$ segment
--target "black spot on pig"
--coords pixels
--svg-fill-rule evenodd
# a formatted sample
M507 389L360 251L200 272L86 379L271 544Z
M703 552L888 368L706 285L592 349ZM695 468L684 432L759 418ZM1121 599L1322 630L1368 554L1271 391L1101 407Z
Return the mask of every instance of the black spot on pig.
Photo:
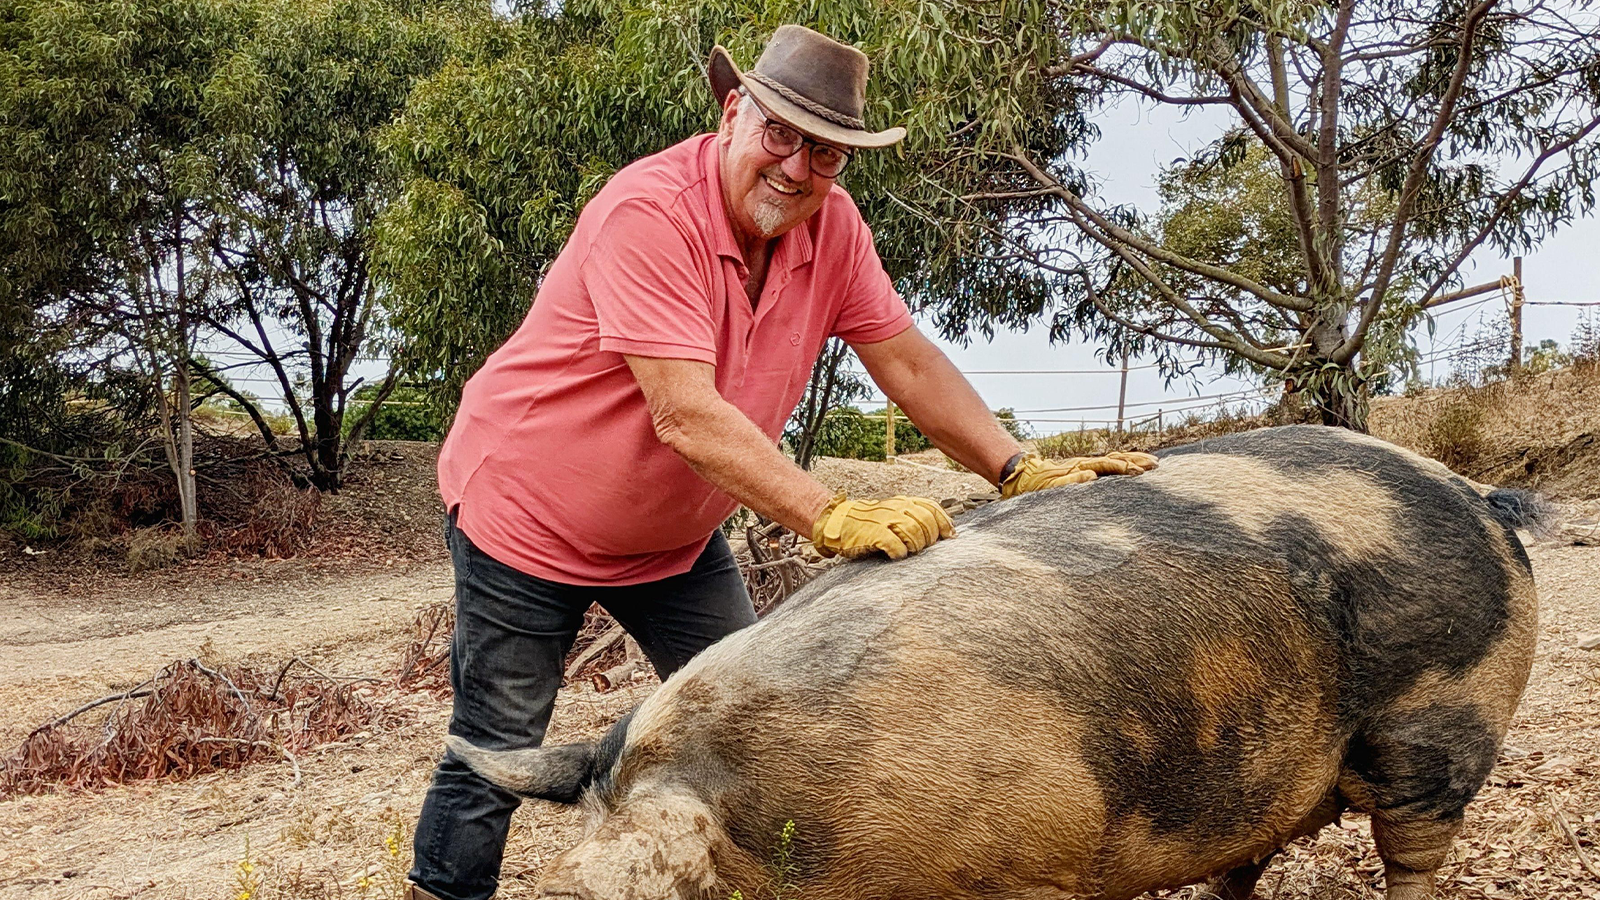
M1368 710L1384 706L1404 694L1425 672L1442 670L1455 677L1463 676L1486 658L1505 629L1511 603L1509 575L1493 556L1482 522L1469 516L1464 534L1451 535L1463 554L1446 562L1393 552L1374 556L1348 553L1303 512L1287 511L1273 518L1268 541L1285 562L1305 617L1339 645L1344 688L1340 710L1341 720L1352 724ZM1426 533L1412 529L1427 527L1414 511L1407 511L1396 535L1409 546L1423 546Z
M1411 817L1458 820L1493 768L1498 752L1498 736L1474 708L1463 705L1439 705L1406 712L1390 711L1378 714L1366 730L1352 741L1346 763L1368 784L1379 810Z

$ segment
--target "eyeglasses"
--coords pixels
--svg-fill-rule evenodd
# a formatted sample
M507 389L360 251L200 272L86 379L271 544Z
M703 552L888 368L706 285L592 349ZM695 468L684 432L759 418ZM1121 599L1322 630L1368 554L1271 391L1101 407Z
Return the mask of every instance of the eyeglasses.
M762 146L768 153L781 158L787 158L796 154L805 146L811 146L809 164L811 172L820 177L831 179L839 177L851 160L853 154L832 145L819 142L804 135L792 128L765 115L763 110L764 125L762 135Z

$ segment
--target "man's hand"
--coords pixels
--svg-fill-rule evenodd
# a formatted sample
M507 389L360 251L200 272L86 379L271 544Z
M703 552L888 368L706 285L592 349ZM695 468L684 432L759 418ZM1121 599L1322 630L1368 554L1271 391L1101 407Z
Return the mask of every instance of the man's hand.
M1119 451L1096 457L1077 457L1060 460L1049 460L1032 453L1024 455L1000 485L1002 497L1008 499L1027 492L1064 485L1091 481L1102 475L1136 475L1157 467L1157 458L1148 453Z
M923 549L942 538L955 536L953 524L942 508L934 501L924 498L900 496L878 501L850 500L840 493L822 512L813 527L812 540L819 553L826 557L840 555L854 559L880 552L892 559L900 559Z

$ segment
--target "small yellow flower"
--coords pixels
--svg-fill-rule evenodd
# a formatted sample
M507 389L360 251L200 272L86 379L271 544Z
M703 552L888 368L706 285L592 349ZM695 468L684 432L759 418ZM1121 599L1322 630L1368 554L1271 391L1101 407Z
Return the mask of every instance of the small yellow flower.
M252 894L250 890L246 889L240 892L236 900L251 900Z
M254 871L254 866L252 862L246 859L240 861L238 867L240 872L246 875L248 875Z
M373 883L373 879L370 876L364 875L357 880L357 886L360 890L365 891L371 887Z

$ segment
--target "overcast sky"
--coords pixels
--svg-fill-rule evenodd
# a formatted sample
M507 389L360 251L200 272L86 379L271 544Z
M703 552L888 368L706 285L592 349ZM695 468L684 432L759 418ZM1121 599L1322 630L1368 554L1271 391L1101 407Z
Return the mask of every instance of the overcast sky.
M1030 410L1099 406L1107 408L1074 412L1019 412L1019 417L1033 417L1035 431L1044 434L1080 427L1077 420L1114 419L1119 385L1117 370L1096 360L1092 346L1076 342L1051 346L1043 326L1024 332L998 333L991 343L978 336L965 348L936 338L991 406ZM1182 115L1176 110L1126 101L1099 118L1102 136L1089 153L1085 168L1101 179L1101 197L1108 203L1129 203L1151 211L1159 205L1155 187L1157 172L1177 158L1188 156L1219 133L1225 123L1219 116ZM1524 257L1523 274L1527 300L1600 301L1600 224L1593 217L1578 221ZM1250 383L1209 374L1198 384L1174 382L1168 389L1154 370L1131 371L1128 388L1129 416L1206 403L1193 397L1227 393L1251 387ZM1508 312L1497 293L1443 308L1436 318L1435 338L1442 348L1469 340L1492 317L1504 322ZM1528 306L1524 308L1524 342L1553 338L1566 346L1582 307ZM1462 270L1463 284L1479 284L1511 273L1512 263L1490 250L1473 256ZM1103 370L1107 374L1084 375L976 374L996 370ZM1418 329L1418 341L1426 355L1433 347L1425 329ZM1439 377L1449 374L1445 359L1433 371ZM931 322L923 321L923 331L936 335Z

